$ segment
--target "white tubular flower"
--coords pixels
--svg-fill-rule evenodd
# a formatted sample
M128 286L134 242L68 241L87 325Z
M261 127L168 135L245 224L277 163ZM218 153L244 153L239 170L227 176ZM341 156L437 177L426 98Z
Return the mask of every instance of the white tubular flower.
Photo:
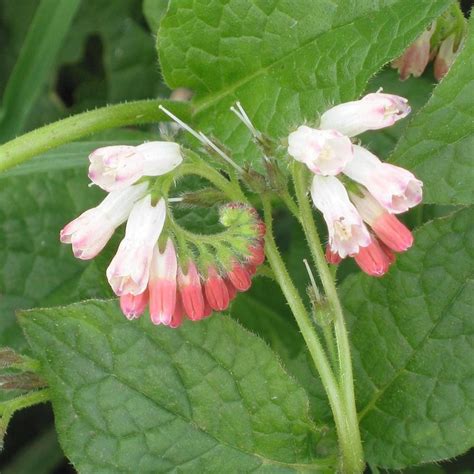
M367 229L355 207L350 201L347 191L341 182L335 177L328 177L314 176L311 187L311 195L315 206L322 212L328 228L330 249L333 253L337 253L341 258L358 253L361 247L365 247L370 244L371 238Z
M60 233L60 241L64 243L71 243L75 257L81 259L86 260L94 258L105 246L114 232L116 228L126 221L135 202L144 196L147 190L148 183L142 183L122 190L112 192L96 207L86 211L63 228Z
M423 183L419 180L409 171L397 166L382 162L374 155L366 149L358 145L354 145L354 160L345 167L344 172L348 177L365 186L375 199L390 213L396 214L405 212L420 203L422 199L422 189Z
M109 146L97 149L90 154L89 179L100 187L109 192L122 189L134 183L143 176L158 176L170 172L182 162L180 147L177 143L155 141L146 143L136 147L132 146Z
M368 94L358 101L353 101L340 104L326 111L321 117L320 128L325 130L334 129L347 136L352 137L369 130L375 130L391 126L397 121L405 117L410 113L411 109L406 98L394 95L377 92Z
M345 166L353 157L352 144L349 138L334 130L320 130L311 128L307 126L300 126L296 131L291 133L288 138L288 152L294 159L303 163L314 173L320 175L336 175L342 171Z
M153 250L162 231L166 216L166 205L164 199L160 199L156 206L151 206L151 196L147 195L133 206L127 223L125 236L120 244L117 252L107 269L107 278L114 292L119 296L125 294L138 295L144 292L148 283Z

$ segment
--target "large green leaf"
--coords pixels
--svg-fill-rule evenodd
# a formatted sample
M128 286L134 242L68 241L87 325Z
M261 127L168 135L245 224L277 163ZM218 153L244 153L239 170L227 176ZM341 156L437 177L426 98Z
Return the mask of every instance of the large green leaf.
M474 289L472 276L474 265L474 209L465 209L449 217L439 219L425 225L416 232L416 244L412 250L400 257L387 276L379 280L362 275L348 277L342 287L343 302L350 321L350 331L354 349L356 388L365 451L368 461L380 466L396 468L453 457L462 453L474 445L474 320L472 316Z
M474 80L472 59L474 55L474 18L470 20L468 37L463 49L447 75L436 88L428 103L410 124L405 135L400 140L392 158L394 162L413 170L425 183L425 202L443 204L469 204L474 202L474 170L473 166L474 144Z
M314 435L314 427L308 416L308 400L304 391L284 372L273 353L264 343L226 316L216 315L198 324L188 321L178 330L153 326L147 317L131 323L123 317L116 302L90 301L61 308L31 310L22 314L20 320L29 342L42 363L43 374L49 383L60 441L67 455L80 472L115 472L119 471L162 472L177 469L181 472L245 472L254 471L277 472L315 471L319 463L312 461L311 446Z
M247 130L228 110L236 100L240 101L259 129L277 137L286 136L291 128L307 120L312 121L332 103L354 99L364 90L367 80L386 63L398 55L423 29L436 16L450 3L445 0L421 0L360 1L346 0L337 2L306 0L296 2L288 0L257 1L237 0L215 0L204 2L197 0L172 0L160 28L158 42L161 64L165 79L170 87L187 87L195 91L196 123L204 130L212 133L228 146L239 160L256 156Z

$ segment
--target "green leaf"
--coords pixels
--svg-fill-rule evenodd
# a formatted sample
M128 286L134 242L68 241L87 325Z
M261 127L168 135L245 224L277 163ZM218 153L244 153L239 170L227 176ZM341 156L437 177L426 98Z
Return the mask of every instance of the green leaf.
M158 40L158 46L164 78L170 87L187 87L195 91L195 121L200 128L215 135L231 150L239 161L249 159L256 163L256 154L247 130L228 109L239 99L248 114L260 130L274 137L285 137L292 128L307 120L311 122L332 103L351 100L361 94L369 78L386 63L401 53L407 45L417 37L431 20L442 12L449 4L444 0L393 0L386 2L372 2L347 0L338 2L305 0L300 1L278 0L249 2L245 0L215 0L204 2L197 0L172 0L167 13L161 23Z
M325 423L332 420L326 396L314 368L314 364L309 355L303 339L297 327L292 314L278 286L266 278L258 278L253 281L252 290L238 295L231 307L231 315L238 319L240 323L264 339L279 356L287 369L306 390L310 398L312 418Z
M178 330L153 326L147 317L131 322L124 318L115 302L90 302L59 308L31 310L20 315L20 322L35 353L43 365L43 375L49 383L59 438L65 453L80 472L154 471L163 473L175 468L182 472L296 472L317 470L318 462L311 459L311 443L314 433L314 427L308 417L308 400L304 391L283 370L272 352L264 343L226 316L214 316L197 324L188 321Z
M474 78L472 72L472 59L474 55L474 19L470 19L469 34L463 49L447 75L436 88L429 102L413 120L396 148L392 157L392 162L408 168L424 181L426 190L424 199L425 203L452 204L469 204L474 202L474 189L473 184L474 176L472 159L474 151Z
M35 14L19 56L5 90L0 111L0 142L12 138L22 130L28 115L51 74L51 70L71 24L80 4L80 0L41 0Z
M356 389L365 452L368 462L388 468L397 468L449 458L460 454L474 445L474 374L472 368L474 357L474 320L472 316L474 289L472 276L474 265L474 209L464 209L446 218L438 219L420 228L416 233L416 245L407 254L401 255L387 276L379 280L364 275L350 276L342 286L343 303L350 321L350 330L354 351Z
M165 13L168 6L169 0L143 0L143 12L151 31L155 33L158 31L159 25L162 17Z

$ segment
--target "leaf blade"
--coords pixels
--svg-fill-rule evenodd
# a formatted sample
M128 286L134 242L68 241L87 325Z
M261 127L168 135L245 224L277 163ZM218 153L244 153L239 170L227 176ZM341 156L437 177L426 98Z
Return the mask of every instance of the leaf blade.
M67 307L30 311L22 314L20 321L34 350L44 365L44 375L50 384L60 439L66 453L79 470L109 469L151 469L158 473L179 465L183 472L195 472L205 466L207 472L218 472L226 465L228 469L276 469L270 472L293 472L298 469L316 469L308 454L308 443L314 428L307 417L308 401L304 391L289 378L275 361L273 353L257 338L244 330L229 318L216 316L200 324L186 323L182 329L155 328L146 317L135 324L124 320L115 302L91 301Z
M468 304L472 304L473 287L472 276L474 253L472 246L472 227L473 209L464 209L446 218L437 219L419 229L416 235L416 246L406 255L401 256L389 274L379 281L360 275L347 278L342 287L343 302L349 319L354 348L353 352L357 384L356 388L359 404L359 413L367 458L373 464L396 469L406 466L449 458L462 453L474 444L474 401L472 389L474 382L470 368L473 357L473 326Z

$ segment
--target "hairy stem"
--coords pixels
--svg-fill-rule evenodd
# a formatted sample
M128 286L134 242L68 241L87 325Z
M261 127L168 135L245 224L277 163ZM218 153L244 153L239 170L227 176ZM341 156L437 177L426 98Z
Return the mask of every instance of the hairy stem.
M158 105L163 104L169 109L175 112L186 120L190 115L190 103L161 100L142 100L109 106L86 112L55 122L32 131L10 141L0 146L0 171L6 170L51 149L76 140L88 135L104 130L123 126L150 123L169 120L168 116L158 109Z
M294 163L293 175L296 194L300 211L300 219L317 269L328 301L333 312L335 333L338 353L340 386L345 406L345 412L347 428L351 434L350 436L352 455L352 472L358 472L363 470L364 461L356 410L351 356L349 340L342 309L339 299L334 279L328 266L314 220L311 206L307 195L308 183L306 167L299 163Z
M329 361L302 300L289 275L285 265L279 253L273 236L272 225L272 211L270 201L267 196L262 196L267 233L265 239L265 249L267 258L278 282L293 313L313 360L327 394L334 418L338 435L341 454L342 472L360 473L363 469L362 453L358 431L357 418L354 432L354 425L349 423L346 404L342 396L339 385L334 375Z

